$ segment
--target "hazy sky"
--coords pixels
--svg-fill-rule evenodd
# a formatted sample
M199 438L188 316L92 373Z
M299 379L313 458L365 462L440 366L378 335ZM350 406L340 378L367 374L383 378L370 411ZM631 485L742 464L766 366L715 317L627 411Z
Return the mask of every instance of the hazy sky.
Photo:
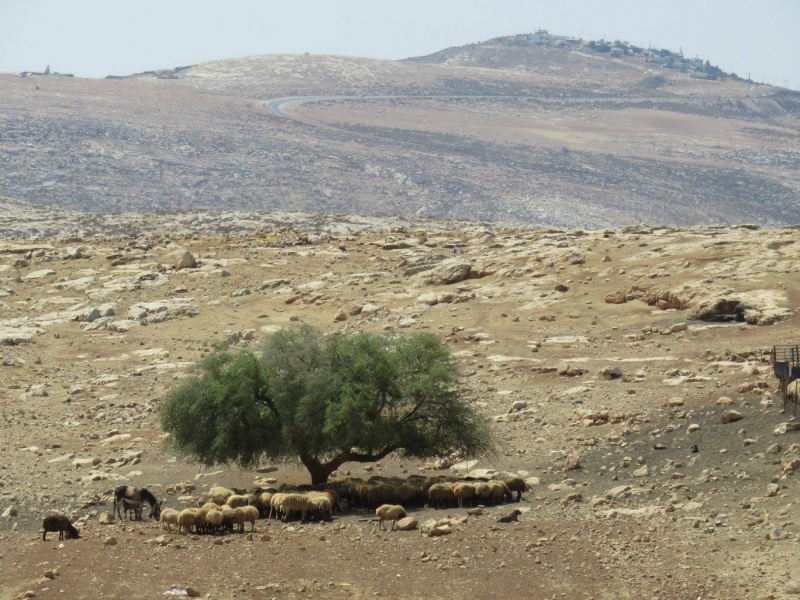
M741 76L797 89L800 84L800 0L321 0L0 0L0 72L50 69L88 77L102 77L191 64L209 60L259 54L290 53L336 54L395 59L427 54L446 47L545 28L554 33L597 39L620 39L639 45L681 49L687 57L699 56Z

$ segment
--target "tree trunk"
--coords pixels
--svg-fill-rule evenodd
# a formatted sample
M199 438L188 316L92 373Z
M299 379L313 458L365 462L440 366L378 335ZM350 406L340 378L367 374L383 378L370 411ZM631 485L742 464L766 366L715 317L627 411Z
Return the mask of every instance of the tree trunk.
M328 482L328 479L331 473L336 470L341 463L335 460L324 464L319 461L316 457L306 456L301 456L300 459L311 475L311 484L313 485L324 484Z

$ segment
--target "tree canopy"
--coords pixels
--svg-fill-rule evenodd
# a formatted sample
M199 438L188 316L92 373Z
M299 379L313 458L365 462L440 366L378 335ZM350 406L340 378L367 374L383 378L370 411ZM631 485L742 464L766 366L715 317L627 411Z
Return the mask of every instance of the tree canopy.
M161 410L161 423L175 449L207 465L232 462L251 467L264 457L274 460L299 460L310 472L313 484L326 482L330 474L346 462L374 462L396 451L408 457L431 457L458 451L467 456L493 449L493 440L487 423L460 393L456 360L439 337L428 333L405 336L383 336L367 333L325 335L307 325L272 334L257 351L219 347L197 364L186 380L167 395Z

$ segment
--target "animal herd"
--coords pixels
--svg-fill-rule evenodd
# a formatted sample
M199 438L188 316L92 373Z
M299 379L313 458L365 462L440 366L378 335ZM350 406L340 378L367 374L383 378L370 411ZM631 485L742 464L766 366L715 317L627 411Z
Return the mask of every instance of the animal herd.
M283 486L271 488L257 488L251 492L216 486L200 496L198 506L180 510L162 507L163 501L159 501L145 488L121 486L114 490L114 512L119 518L128 517L142 519L142 505L150 505L149 517L159 521L162 529L171 532L174 526L178 533L208 534L245 531L245 524L250 522L250 531L255 530L257 519L272 518L286 522L295 518L303 522L310 520L331 520L334 513L354 508L376 510L381 530L385 521L391 521L393 530L398 519L404 517L406 508L430 506L435 509L498 504L520 499L527 486L521 477L513 475L488 480L465 478L412 476L405 478L374 476L368 479L350 478L318 486ZM44 533L59 531L60 539L78 538L79 534L66 517L54 515L43 520Z

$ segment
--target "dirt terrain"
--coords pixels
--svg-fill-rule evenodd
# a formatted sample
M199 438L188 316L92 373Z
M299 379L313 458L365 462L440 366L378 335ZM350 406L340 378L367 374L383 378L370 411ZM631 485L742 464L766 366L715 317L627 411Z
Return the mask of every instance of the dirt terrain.
M44 209L4 199L0 223L0 598L154 598L173 588L194 590L206 598L791 598L800 591L795 565L799 544L798 481L800 433L792 407L785 413L767 353L773 345L799 342L800 252L796 229L767 229L754 226L665 228L648 226L589 230L285 214L200 212L172 215L90 215ZM307 483L309 475L295 465L263 464L268 473L191 464L167 450L157 417L162 398L215 340L254 347L274 330L306 322L327 331L434 332L444 337L460 361L465 393L492 423L499 450L465 465L463 457L441 457L424 462L393 456L374 465L345 464L334 477L383 475L466 475L480 469L520 473L531 486L520 504L488 507L483 515L467 516L466 510L425 508L411 513L420 520L451 518L452 534L434 538L412 532L381 532L370 511L343 512L328 523L258 521L254 535L192 536L162 533L152 521L100 524L117 484L146 486L170 507L189 507L213 484L249 488L272 477L278 483ZM74 519L82 539L41 541L41 518L58 511ZM523 511L519 523L498 523L495 518L518 506ZM196 267L176 268L185 249L197 259Z
M586 50L508 44L500 39L405 61L329 56L260 56L232 59L114 79L94 80L53 76L0 75L0 193L46 206L106 213L199 210L271 210L451 219L597 228L624 226L638 221L674 225L756 223L766 226L787 226L799 220L800 94L731 78L705 81L646 62L642 56L615 58ZM266 101L289 96L318 99L293 109L293 119L265 108ZM663 84L647 88L641 82L663 76Z

